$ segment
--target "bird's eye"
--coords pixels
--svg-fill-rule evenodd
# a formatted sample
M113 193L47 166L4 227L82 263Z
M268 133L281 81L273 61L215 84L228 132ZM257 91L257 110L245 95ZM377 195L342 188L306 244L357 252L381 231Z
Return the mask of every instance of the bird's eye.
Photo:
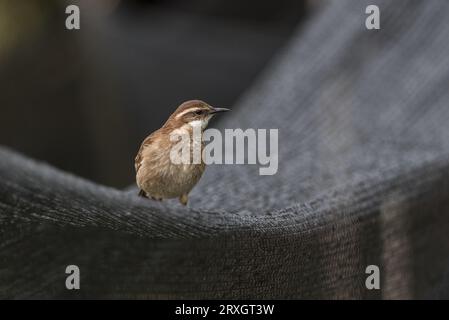
M196 116L197 115L199 115L203 114L203 110L199 110L195 111Z

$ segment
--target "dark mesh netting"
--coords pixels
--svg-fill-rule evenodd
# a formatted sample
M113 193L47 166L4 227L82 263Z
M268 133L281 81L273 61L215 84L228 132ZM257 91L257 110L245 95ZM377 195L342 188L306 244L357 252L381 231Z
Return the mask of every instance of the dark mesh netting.
M239 101L238 107L217 125L221 128L279 128L279 172L272 176L260 176L256 165L211 165L190 196L190 205L186 209L175 201L155 202L136 197L136 190L122 191L98 185L34 161L5 148L0 150L0 297L7 298L377 298L449 298L449 22L449 1L375 1L381 9L381 30L366 31L364 11L368 1L330 1L297 32L259 79ZM68 291L65 287L65 266L76 264L81 269L81 290ZM365 268L372 264L379 265L381 273L381 290L367 290Z

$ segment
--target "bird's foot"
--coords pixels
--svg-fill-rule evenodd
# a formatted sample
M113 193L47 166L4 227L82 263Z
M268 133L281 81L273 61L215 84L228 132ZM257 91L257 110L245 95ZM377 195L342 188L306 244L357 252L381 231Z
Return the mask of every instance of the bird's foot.
M187 205L188 201L188 195L186 194L184 194L180 196L179 199L180 203L185 206Z

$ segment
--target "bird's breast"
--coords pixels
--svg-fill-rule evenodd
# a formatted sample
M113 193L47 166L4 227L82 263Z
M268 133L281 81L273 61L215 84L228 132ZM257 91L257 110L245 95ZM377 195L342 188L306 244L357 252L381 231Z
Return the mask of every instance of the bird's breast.
M203 146L201 139L195 139L189 134L190 139L184 141L188 141L188 145L177 145L180 141L173 141L169 143L161 143L161 141L148 146L143 151L142 163L137 174L137 180L139 187L152 196L164 198L173 198L189 192L198 182L205 170L206 166L201 157ZM187 152L190 156L188 163L181 163L174 161L172 152ZM199 152L199 158L194 156L193 152ZM193 159L199 161L194 163Z

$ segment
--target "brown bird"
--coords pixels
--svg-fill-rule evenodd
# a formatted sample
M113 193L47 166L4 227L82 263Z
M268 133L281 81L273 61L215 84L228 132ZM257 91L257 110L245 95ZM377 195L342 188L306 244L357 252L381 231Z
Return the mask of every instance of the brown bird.
M168 119L162 127L148 136L142 143L135 160L136 180L137 184L140 190L138 195L156 200L174 198L178 198L183 205L187 205L189 193L197 183L203 174L206 165L203 161L202 156L199 162L191 161L188 163L174 163L170 154L174 147L179 141L172 138L173 134L179 135L184 135L188 138L191 160L193 155L194 146L199 146L202 152L204 145L202 139L203 131L207 126L210 119L217 113L221 112L230 111L226 108L216 108L200 100L192 100L182 103ZM200 135L193 135L194 131L200 133Z

